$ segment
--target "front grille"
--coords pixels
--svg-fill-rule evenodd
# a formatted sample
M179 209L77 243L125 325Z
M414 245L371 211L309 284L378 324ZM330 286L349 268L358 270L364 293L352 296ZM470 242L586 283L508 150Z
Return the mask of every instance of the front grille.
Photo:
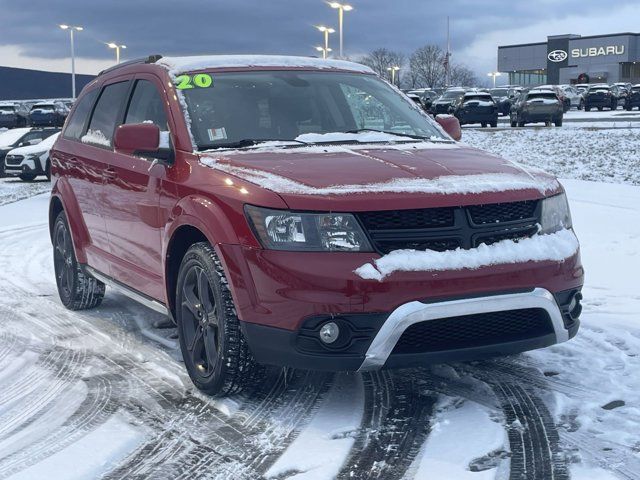
M25 158L21 155L7 155L5 158L5 164L8 166L19 166L23 160Z
M404 249L441 251L474 248L482 244L489 245L506 239L513 240L530 237L538 231L540 201L527 201L458 207L368 212L359 213L358 216L377 251L382 254Z
M468 315L421 322L412 325L406 329L397 343L392 354L404 354L421 353L479 347L535 338L553 333L553 326L546 311L542 309L531 308L524 309Z

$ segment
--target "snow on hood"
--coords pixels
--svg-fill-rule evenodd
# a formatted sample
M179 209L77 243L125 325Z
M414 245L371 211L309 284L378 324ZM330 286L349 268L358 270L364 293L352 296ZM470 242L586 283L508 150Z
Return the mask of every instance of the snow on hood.
M21 155L25 155L37 153L43 153L46 151L50 150L60 134L60 131L48 137L39 143L34 145L28 145L23 147L19 147L14 149L9 152L11 154Z
M455 144L419 142L393 145L315 146L286 149L248 150L239 155L234 152L205 153L200 159L201 163L212 168L281 194L314 195L318 196L335 195L348 195L358 193L397 193L458 194L498 192L520 190L534 190L546 195L560 189L558 182L552 177L480 151Z
M353 272L364 279L383 281L385 277L399 271L409 272L414 271L440 271L470 269L477 269L493 265L548 261L562 262L576 254L579 248L579 243L573 231L565 229L556 233L544 235L536 235L532 237L516 241L512 240L504 240L491 245L482 244L476 248L465 250L459 248L455 250L440 252L433 251L401 250L396 250L360 267Z
M316 68L321 69L336 69L354 71L364 73L374 73L372 69L364 65L348 61L329 59L325 60L311 57L264 55L208 55L204 56L164 57L158 60L156 64L163 66L173 75L192 71L221 68L262 67Z
M17 128L9 130L0 134L0 148L4 148L8 147L12 145L25 134L29 132L32 128L27 127L25 128Z
M399 134L391 134L382 132L370 131L364 131L355 133L337 132L319 134L315 133L302 134L296 137L295 140L308 143L327 142L352 141L357 141L362 143L371 142L391 142L398 141L421 142L421 140ZM444 140L434 136L433 141Z

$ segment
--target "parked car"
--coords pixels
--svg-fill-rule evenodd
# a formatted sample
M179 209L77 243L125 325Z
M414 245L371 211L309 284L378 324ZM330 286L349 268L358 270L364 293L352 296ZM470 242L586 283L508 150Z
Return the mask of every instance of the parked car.
M628 82L617 82L612 85L615 85L621 92L622 93L626 93L626 94L630 93L632 86L632 84Z
M562 126L563 121L564 105L562 101L558 98L555 91L535 88L528 91L523 91L512 107L510 114L510 121L511 127L523 127L528 123L544 122L548 127L552 122L558 127Z
M439 96L434 90L428 89L414 89L407 92L416 95L420 98L420 103L425 111L430 111L433 101Z
M453 88L447 90L438 98L432 102L431 113L435 115L442 114L453 114L455 104L461 100L466 91L464 88Z
M33 181L38 175L45 175L50 181L50 163L49 154L51 148L58 137L59 132L51 135L37 144L19 147L9 151L6 155L4 161L4 171L6 176L16 176L25 181Z
M557 85L542 85L535 88L542 90L551 90L555 92L558 98L563 104L563 109L564 113L570 110L571 104L571 100L567 96L564 90L561 86Z
M8 130L0 134L0 177L5 177L4 167L6 154L15 148L32 145L36 145L46 138L58 131L57 129L47 128L42 128L22 127Z
M461 125L479 123L485 128L488 124L492 127L497 127L498 117L498 107L490 94L482 92L466 92L458 104L455 104L454 114L458 119Z
M585 111L589 111L593 108L597 108L600 112L604 108L608 108L612 110L616 110L618 106L618 92L617 87L604 84L597 84L591 86L585 94L584 99L584 103Z
M591 85L590 84L582 83L581 84L577 84L573 85L580 93L583 93L587 91Z
M640 110L640 84L632 86L632 87L628 96L626 99L625 106L624 105L625 110L630 111L635 107L638 107Z
M196 386L209 394L224 395L257 383L266 364L316 370L363 371L509 354L566 341L578 332L583 271L564 190L554 178L453 141L460 138L460 123L449 114L432 119L364 66L349 62L298 57L217 56L160 58L156 56L110 68L85 87L51 152L52 190L49 213L56 282L62 303L73 311L99 306L107 284L175 320L186 369Z
M512 101L512 97L509 96L510 89L506 87L496 87L498 88L489 89L488 91L497 105L498 111L499 114L504 116L509 115L510 110Z
M46 103L37 103L32 106L29 113L29 123L33 126L52 126L61 127L64 123L69 111L67 107L61 102L54 102Z
M27 116L25 111L20 104L11 102L12 103L4 103L0 104L0 128L12 128L25 127L27 124Z
M570 108L575 108L578 110L582 110L584 107L584 98L582 94L578 89L573 86L569 85L559 85L560 89L562 89L565 97L569 104Z

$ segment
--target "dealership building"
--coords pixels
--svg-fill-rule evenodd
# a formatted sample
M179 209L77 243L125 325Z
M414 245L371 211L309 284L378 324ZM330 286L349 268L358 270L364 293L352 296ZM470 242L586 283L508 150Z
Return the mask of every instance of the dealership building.
M582 36L573 34L549 36L546 42L502 46L498 46L498 71L509 75L509 84L524 85L587 83L608 83L623 82L640 83L640 33L620 33L611 35Z

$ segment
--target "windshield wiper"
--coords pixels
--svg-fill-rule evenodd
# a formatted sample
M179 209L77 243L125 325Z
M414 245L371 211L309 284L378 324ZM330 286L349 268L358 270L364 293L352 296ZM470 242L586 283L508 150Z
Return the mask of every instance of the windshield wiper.
M432 137L428 137L423 135L419 135L389 131L382 130L369 128L362 128L358 129L349 130L342 133L347 133L354 134L366 132L373 132L387 134L396 136L401 137L405 137L417 140L438 141L448 141L445 139L435 139Z
M238 141L222 144L211 144L199 146L201 151L220 149L228 149L247 148L259 145L266 142L282 142L293 143L303 145L309 145L309 143L303 141L292 139L243 139ZM287 145L282 145L280 146L284 147Z

